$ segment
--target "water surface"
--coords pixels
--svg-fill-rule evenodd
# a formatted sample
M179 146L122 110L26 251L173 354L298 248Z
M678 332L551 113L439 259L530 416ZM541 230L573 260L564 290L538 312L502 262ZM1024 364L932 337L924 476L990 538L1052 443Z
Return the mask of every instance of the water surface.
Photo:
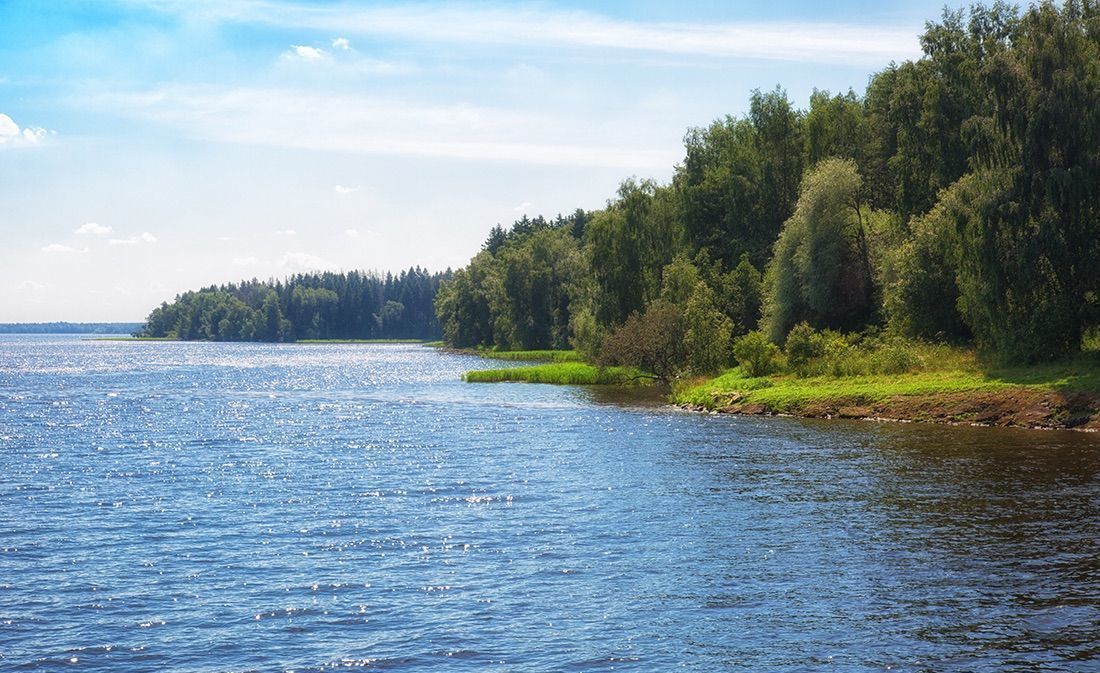
M1100 440L1085 434L695 415L593 389L514 384L464 385L461 372L495 364L412 345L295 345L95 342L65 337L0 337L0 670L175 671L317 671L345 667L407 671L995 671L1100 671Z

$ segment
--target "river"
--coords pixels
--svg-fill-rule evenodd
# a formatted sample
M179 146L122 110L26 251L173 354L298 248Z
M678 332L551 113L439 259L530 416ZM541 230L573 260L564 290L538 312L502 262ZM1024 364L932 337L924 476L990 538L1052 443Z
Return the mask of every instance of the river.
M462 383L462 371L500 364L414 345L286 345L83 341L76 337L0 337L0 670L147 671L316 671L351 668L403 671L1100 671L1100 437L1078 433L700 415L677 411L646 397L576 387Z

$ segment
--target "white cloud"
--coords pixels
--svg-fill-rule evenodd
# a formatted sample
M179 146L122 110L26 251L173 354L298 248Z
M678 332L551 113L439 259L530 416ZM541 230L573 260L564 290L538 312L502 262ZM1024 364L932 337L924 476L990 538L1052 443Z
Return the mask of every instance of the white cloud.
M110 225L101 225L95 222L87 222L76 229L74 233L82 235L106 235L113 232L113 227Z
M292 229L283 229L285 230L280 230L274 231L275 235L282 236L293 236L297 234L296 230Z
M10 116L0 113L0 148L9 147L26 147L36 145L50 133L46 129L39 127L20 128Z
M524 212L531 208L533 204L529 201L525 201L512 208L516 212Z
M36 292L45 289L46 285L28 279L21 282L16 286L17 290L25 292Z
M350 50L350 42L347 38L339 37L332 40L331 44L332 48L344 51Z
M233 258L232 261L233 264L239 266L251 266L259 264L260 260L256 257L252 256L242 257Z
M344 235L349 238L355 238L359 237L359 231L353 228L349 228L344 230Z
M280 266L289 270L306 271L315 271L330 268L334 266L323 258L308 253L300 252L287 252L283 256L279 263Z
M327 55L323 50L315 47L299 45L292 45L291 49L291 53L301 59L307 61L320 61L325 59Z
M140 243L144 243L149 244L154 243L158 240L155 236L148 232L144 232L137 236L130 237L123 239L111 239L107 242L112 246L134 246Z
M69 254L87 252L87 248L79 249L66 245L58 243L54 243L40 248L41 251L48 254Z
M359 192L362 188L359 186L353 186L335 185L333 189L336 193L341 194L347 194Z
M212 141L359 154L375 154L499 161L527 164L603 167L638 172L663 169L676 163L681 154L679 144L656 148L640 128L615 117L597 121L587 117L570 125L549 111L525 111L460 103L433 105L356 93L325 94L286 89L198 87L170 87L138 93L103 93L82 100L82 104L125 113L170 126L180 132Z
M533 47L612 50L710 58L744 58L878 66L890 61L917 57L921 53L917 37L920 25L886 25L780 21L732 22L658 22L618 19L589 11L548 9L543 5L417 3L353 7L346 4L278 3L224 0L216 3L160 2L159 8L178 13L199 12L210 20L337 32L347 35L375 35L424 42Z

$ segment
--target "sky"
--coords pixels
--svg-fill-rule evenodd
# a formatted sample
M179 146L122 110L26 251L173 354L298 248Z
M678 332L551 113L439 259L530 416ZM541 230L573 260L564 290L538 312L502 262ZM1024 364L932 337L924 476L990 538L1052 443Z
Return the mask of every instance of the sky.
M745 114L751 90L781 87L802 108L814 89L863 92L870 76L891 62L917 58L924 21L939 18L945 3L930 1L623 2L308 2L301 0L0 0L0 321L142 321L152 308L186 290L251 278L268 279L312 270L396 271L418 265L434 271L463 266L493 226L529 216L602 208L626 177L668 181L683 154L684 132L727 115Z

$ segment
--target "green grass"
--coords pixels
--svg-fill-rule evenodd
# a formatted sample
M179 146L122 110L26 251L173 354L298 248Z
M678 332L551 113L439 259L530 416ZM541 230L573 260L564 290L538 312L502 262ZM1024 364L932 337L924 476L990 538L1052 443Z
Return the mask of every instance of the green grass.
M932 396L955 393L987 392L1026 388L1065 392L1100 392L1100 367L1094 358L1084 357L1075 360L1042 366L982 369L974 362L959 358L948 359L946 369L929 369L896 374L877 374L846 376L817 376L802 378L789 374L753 378L746 376L736 367L715 378L679 386L673 391L672 402L714 409L724 407L735 401L740 404L758 404L780 413L794 413L810 404L871 404L902 396Z
M300 344L422 344L427 343L423 340L417 339L301 339L294 342Z
M176 341L177 339L170 337L136 337L130 336L128 337L98 337L83 339L86 341L98 341L119 342L142 341Z
M568 362L580 362L584 359L574 350L527 350L505 351L480 350L474 352L483 358L512 361Z
M520 382L571 385L624 385L646 383L650 380L638 370L632 368L614 367L601 368L578 362L558 362L547 364L512 368L468 371L464 379L469 382L485 383L500 382Z

